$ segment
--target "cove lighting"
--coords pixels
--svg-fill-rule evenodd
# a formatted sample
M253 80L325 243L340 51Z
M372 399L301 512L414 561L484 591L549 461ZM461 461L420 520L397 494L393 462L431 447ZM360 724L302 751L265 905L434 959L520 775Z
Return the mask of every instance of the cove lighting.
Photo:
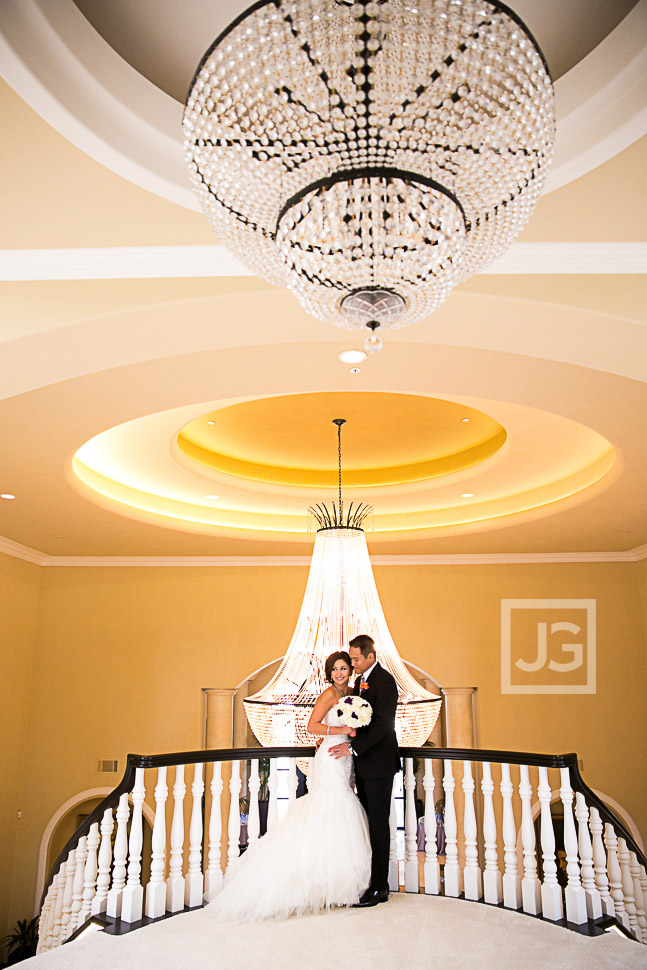
M350 349L342 351L338 354L338 358L342 363L355 364L363 362L367 358L367 354L364 351L355 349Z

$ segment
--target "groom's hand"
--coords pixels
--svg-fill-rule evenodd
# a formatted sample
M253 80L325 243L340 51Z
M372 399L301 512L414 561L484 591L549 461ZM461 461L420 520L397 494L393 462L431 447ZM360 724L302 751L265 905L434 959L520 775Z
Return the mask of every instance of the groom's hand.
M347 757L351 755L350 747L348 743L345 742L338 745L330 747L328 753L332 756L338 759L342 757Z

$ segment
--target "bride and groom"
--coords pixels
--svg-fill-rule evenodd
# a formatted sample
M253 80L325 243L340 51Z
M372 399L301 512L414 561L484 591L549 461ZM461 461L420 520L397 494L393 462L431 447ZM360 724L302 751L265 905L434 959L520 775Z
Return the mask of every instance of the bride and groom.
M279 919L336 906L370 907L387 900L390 839L389 823L393 778L400 766L395 726L398 692L394 678L377 663L374 642L368 635L359 635L349 642L349 652L340 651L326 658L325 673L329 685L317 700L307 727L310 733L323 737L308 778L308 794L294 802L283 819L240 858L221 891L204 913L219 921L254 922L270 918ZM342 697L352 693L367 699L373 713L369 724L354 731L340 725L334 710ZM351 786L353 762L358 799ZM353 689L349 684L352 668L356 675Z

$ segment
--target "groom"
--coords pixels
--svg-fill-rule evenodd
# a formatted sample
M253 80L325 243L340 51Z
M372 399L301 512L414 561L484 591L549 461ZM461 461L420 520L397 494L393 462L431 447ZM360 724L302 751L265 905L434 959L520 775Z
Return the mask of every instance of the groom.
M349 641L349 653L356 676L354 693L367 699L373 709L370 725L358 729L353 741L330 748L330 753L337 758L353 753L354 757L357 791L360 801L367 814L372 855L371 880L369 886L359 899L358 906L369 907L388 900L388 874L390 843L390 808L394 774L400 769L399 749L395 731L395 719L398 696L397 684L389 672L377 663L374 641L370 636L362 634Z

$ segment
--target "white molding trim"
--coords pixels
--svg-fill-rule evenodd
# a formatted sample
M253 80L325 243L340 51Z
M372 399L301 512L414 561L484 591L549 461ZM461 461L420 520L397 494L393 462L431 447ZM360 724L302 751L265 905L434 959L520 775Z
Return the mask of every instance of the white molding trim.
M19 281L241 277L250 277L254 274L222 245L123 247L57 249L0 250L0 281L10 282ZM481 273L485 275L562 275L579 274L634 275L647 273L647 242L518 242Z
M99 567L103 568L136 567L226 567L249 566L267 567L292 566L310 566L311 555L295 556L52 556L0 536L0 552L44 567ZM637 562L647 558L647 544L625 551L590 552L522 553L449 554L427 555L385 555L375 554L370 556L372 566L500 565Z
M85 153L129 181L187 208L198 210L198 203L189 186L183 155L181 125L182 105L156 87L121 58L88 22L72 0L3 0L3 15L0 30L0 61L5 80L42 118ZM647 19L647 0L640 0L627 16L589 55L556 82L557 144L545 191L553 191L613 157L644 134L646 113L642 83L647 48L644 26Z
M41 566L45 564L50 557L46 554L34 549L4 537L0 536L0 553L4 553L15 558Z

